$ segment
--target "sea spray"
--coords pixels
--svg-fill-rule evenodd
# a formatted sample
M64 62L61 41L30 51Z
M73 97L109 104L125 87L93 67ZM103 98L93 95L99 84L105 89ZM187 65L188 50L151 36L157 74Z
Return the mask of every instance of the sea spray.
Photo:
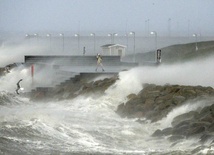
M17 83L20 79L24 79L23 80L20 84L22 88L23 87L26 91L30 91L32 86L31 87L32 80L30 74L30 70L24 66L22 65L21 65L18 67L10 70L10 73L6 74L6 75L1 77L0 80L0 86L1 84L0 90L3 91L7 91L11 93L15 93L15 91L17 88Z
M34 102L22 100L22 96L8 96L9 102L4 107L0 109L1 118L0 127L1 125L0 134L0 148L1 152L12 154L25 154L29 153L36 154L43 152L44 154L59 153L70 153L113 154L146 154L153 153L164 154L166 153L189 154L197 142L195 139L184 139L175 144L164 138L155 138L151 137L152 133L157 129L161 129L169 125L172 121L170 117L174 118L176 115L182 114L183 110L197 110L200 101L195 106L184 106L171 112L166 119L166 123L152 123L144 122L141 124L134 119L122 118L115 113L117 106L122 102L127 101L126 96L132 93L138 94L141 89L143 83L153 83L164 84L170 82L178 84L185 84L185 79L193 85L197 84L197 81L190 82L192 77L189 78L184 76L189 70L182 72L183 67L178 67L176 71L173 71L173 67L163 65L156 68L148 67L139 67L119 74L119 80L101 95L100 94L95 97L86 97L82 95L70 100L43 102ZM203 85L207 85L210 81L204 81L199 79ZM176 74L181 72L182 79ZM21 101L20 104L16 104L16 101ZM7 89L6 84L3 88ZM199 73L192 75L199 75Z
M135 83L137 82L141 84L144 83L149 83L161 85L169 84L188 85L197 86L197 85L214 87L213 81L212 78L214 75L213 69L212 67L214 64L213 60L213 56L208 58L200 60L190 61L185 63L179 64L180 63L174 64L164 64L164 63L157 67L140 66L132 69L127 72L128 77L132 77L130 79L130 83L132 84L131 82Z
M172 126L171 122L172 124L173 119L177 116L187 113L191 111L196 111L200 112L201 109L207 106L209 106L213 104L212 99L214 98L206 98L208 99L204 99L200 100L196 99L189 101L188 101L184 104L178 107L173 109L172 111L168 113L169 114L157 123L161 123L160 124L161 129L168 128L166 127L170 127Z
M43 152L47 154L55 152L64 153L70 153L115 154L148 154L153 152L156 153L184 152L192 148L193 140L185 140L178 145L171 148L169 147L173 144L166 139L159 138L159 139L151 137L152 133L157 129L162 127L157 123L146 123L140 124L134 119L121 118L114 112L117 106L119 101L124 101L117 98L111 97L111 93L117 94L117 87L109 88L105 94L96 97L91 97L79 96L71 100L43 102L31 102L27 100L23 100L21 96L16 97L15 100L19 99L23 103L18 105L13 103L11 105L1 109L1 117L5 117L0 121L1 129L0 136L5 138L8 141L1 140L0 150L11 153L33 153ZM10 150L12 145L14 152Z
M94 152L119 154L122 153L141 153L148 149L148 145L145 141L145 138L148 139L151 133L146 126L144 127L133 120L120 118L114 111L116 105L111 103L113 99L109 100L110 96L106 95L97 98L93 98L81 96L74 99L66 101L48 102L45 103L41 102L36 102L32 103L27 101L22 104L18 105L11 103L13 105L1 109L1 117L6 118L0 122L2 127L1 130L1 136L5 137L13 147L17 154L21 152L17 148L22 148L22 152L30 152L34 153L43 152L49 153L53 151L66 152ZM10 148L2 141L0 149L10 153Z

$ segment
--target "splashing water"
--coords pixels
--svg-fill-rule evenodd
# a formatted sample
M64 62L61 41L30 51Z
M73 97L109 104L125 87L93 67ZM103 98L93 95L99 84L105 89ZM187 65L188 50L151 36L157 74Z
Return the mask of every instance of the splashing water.
M168 116L159 122L155 123L148 123L140 124L133 119L120 118L115 112L119 104L126 102L126 96L132 93L138 93L142 88L144 83L166 84L164 83L183 84L212 86L211 81L213 72L211 72L213 62L207 60L198 71L194 70L195 66L190 63L185 65L171 66L162 65L156 68L148 67L135 68L129 71L120 73L118 81L107 90L105 94L96 98L80 96L72 100L49 102L31 102L29 99L14 95L15 76L15 72L1 79L0 108L0 153L17 154L37 154L70 153L85 154L87 153L96 154L160 154L173 153L188 154L191 149L194 149L193 144L197 141L194 139L184 140L177 145L172 147L172 143L163 138L152 138L151 136L154 131L169 126L173 118L185 111L197 109L199 103L184 106L173 110ZM204 80L201 77L202 67L206 68L206 73L211 75ZM13 84L4 83L9 79L14 80ZM18 73L21 77L29 73Z
M0 113L0 145L0 149L2 152L15 154L32 152L36 154L40 152L47 153L47 154L56 152L63 153L83 153L103 154L107 153L112 154L146 154L154 152L160 152L181 151L189 149L193 142L192 140L183 142L178 148L170 148L171 143L164 139L154 139L149 136L157 129L161 127L158 123L150 124L151 123L139 124L133 119L120 118L115 112L117 104L116 103L119 99L115 100L107 94L98 98L85 97L81 96L69 101L63 101L43 103L38 102L34 103L30 102L27 98L17 97L13 97L8 94L8 98L14 98L9 102L13 102L13 104L5 104L1 106Z

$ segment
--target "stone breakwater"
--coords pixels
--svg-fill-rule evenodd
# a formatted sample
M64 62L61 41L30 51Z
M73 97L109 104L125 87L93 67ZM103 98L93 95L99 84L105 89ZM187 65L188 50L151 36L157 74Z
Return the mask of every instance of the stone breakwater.
M168 113L174 109L188 103L193 104L198 101L200 101L204 108L199 108L196 110L187 112L176 117L172 121L170 126L164 129L159 129L154 132L152 136L155 137L167 137L171 141L177 141L182 139L194 137L198 137L202 143L209 141L214 144L214 90L212 87L192 86L168 85L163 86L151 84L144 84L142 90L137 94L131 94L128 96L129 100L125 103L119 105L116 112L122 117L135 118L145 118L150 121L154 123L158 121L167 116ZM139 120L139 123L144 123Z
M65 100L74 98L81 95L88 96L93 96L100 95L104 94L106 89L108 89L111 85L115 83L118 78L118 76L116 73L112 74L105 73L103 74L95 73L97 74L92 74L88 73L90 74L83 74L77 75L73 78L69 79L57 86L47 91L34 91L30 93L30 97L32 101L45 100ZM102 78L97 80L95 79L100 77L101 76L108 76L108 78Z
M211 87L193 86L171 85L167 84L163 86L152 84L144 84L142 90L137 94L129 94L127 97L128 101L119 105L116 110L116 113L122 117L133 118L139 118L138 123L147 123L141 120L141 118L149 120L153 123L157 122L165 117L174 109L186 104L194 104L194 102L201 101L202 107L204 108L199 108L196 110L181 114L174 118L173 119L170 126L163 129L159 129L154 132L151 136L160 138L163 137L167 137L171 141L175 142L174 145L180 140L193 137L198 137L201 143L211 142L213 145L214 141L214 89ZM81 74L76 76L45 92L43 91L35 91L28 94L32 101L61 100L71 99L76 97L80 95L89 96L103 95L105 91L119 79L117 74L113 74L107 78L103 78L98 80L93 80L100 76L99 74Z

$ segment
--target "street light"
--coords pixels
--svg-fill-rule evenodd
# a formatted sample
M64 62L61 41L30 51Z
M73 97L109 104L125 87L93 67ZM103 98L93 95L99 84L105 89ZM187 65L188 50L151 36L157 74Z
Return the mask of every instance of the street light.
M129 41L129 33L126 32L125 36L126 38L126 46L127 46L126 51L128 54L128 50L129 46L128 47Z
M36 32L34 35L37 39L37 44L39 42L38 38L38 34Z
M118 34L116 33L112 33L114 34L110 33L107 35L111 37L111 43L114 43L114 36L118 36Z
M133 32L130 32L130 35L133 35L134 43L133 49L134 47L133 51L134 53L133 58L133 62L135 62L135 32L131 31Z
M32 43L30 41L31 35L30 34L26 34L25 36L25 40L26 39L28 44Z
M155 35L155 49L157 52L157 32L155 31L151 31L150 33L151 35ZM155 56L155 62L156 60L156 54ZM155 53L156 53L156 52L155 51Z
M150 30L150 23L149 25L150 19L146 19L148 20L145 20L145 35L148 36L149 36Z
M80 39L80 35L79 34L75 34L75 37L79 38L78 39L78 53L80 50L79 49Z
M95 48L96 44L96 37L95 33L91 33L90 35L94 37L94 53L96 50Z
M113 44L114 42L114 36L118 36L118 34L117 33L113 33Z
M190 25L190 20L188 18L188 40L190 36L189 37Z
M111 39L111 43L113 43L112 34L110 32L108 35Z
M51 50L51 34L48 34L45 36L49 37L50 41L50 52Z
M28 38L31 36L28 34L26 34L25 37Z
M168 36L171 37L171 18L169 18L168 21Z
M145 20L145 36L147 36L147 20Z
M155 31L150 32L151 35L155 35L155 48L157 51L157 32Z
M62 37L62 47L64 53L64 34L62 33L58 34Z
M194 38L195 36L195 45L196 45L195 49L197 52L198 48L197 44L198 40L198 35L194 33L193 36Z

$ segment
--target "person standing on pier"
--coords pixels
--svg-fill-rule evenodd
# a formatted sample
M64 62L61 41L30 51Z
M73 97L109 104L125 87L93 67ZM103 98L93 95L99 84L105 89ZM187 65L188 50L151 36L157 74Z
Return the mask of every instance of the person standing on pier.
M87 48L83 47L83 55L87 54L86 53L86 49Z
M105 71L103 67L102 60L102 58L100 54L97 54L96 59L97 57L97 63L96 72L99 66L102 68L102 71Z

